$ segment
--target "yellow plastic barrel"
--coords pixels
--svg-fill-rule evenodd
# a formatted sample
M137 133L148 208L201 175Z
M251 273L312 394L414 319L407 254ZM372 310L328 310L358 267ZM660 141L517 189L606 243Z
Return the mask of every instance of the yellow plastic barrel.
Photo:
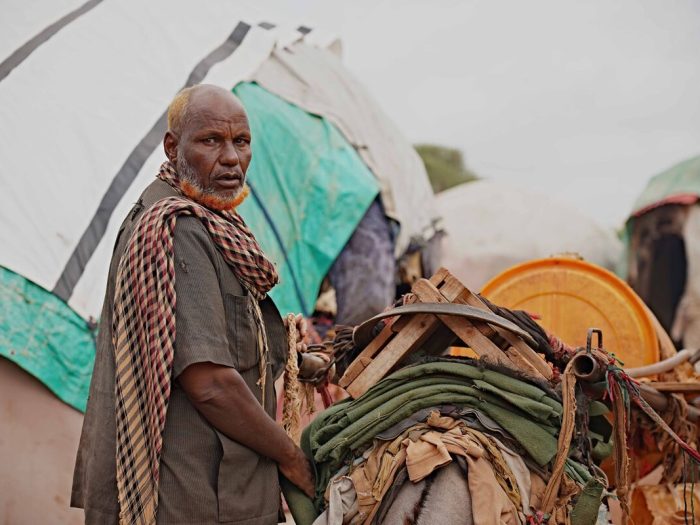
M568 257L553 257L531 261L511 267L489 281L482 289L482 294L492 302L510 309L524 310L539 317L538 322L549 332L554 334L570 346L577 347L585 346L588 329L593 327L603 330L603 347L618 357L626 367L637 367L659 361L659 345L654 325L643 302L627 284L612 273L594 264Z

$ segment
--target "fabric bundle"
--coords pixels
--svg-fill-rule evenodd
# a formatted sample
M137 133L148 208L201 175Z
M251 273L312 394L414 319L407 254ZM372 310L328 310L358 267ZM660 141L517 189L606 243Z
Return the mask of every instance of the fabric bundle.
M596 524L604 482L598 482L595 467L587 464L586 455L575 449L567 460L560 495L562 504L552 512L552 522L538 510L558 447L557 440L562 414L562 405L558 395L545 384L536 385L468 359L437 358L398 370L357 399L340 402L319 415L303 433L301 445L314 466L317 480L313 511L304 513L298 499L291 498L290 507L298 524L323 525L401 523L445 523L485 525L548 523ZM604 450L606 439L593 431L591 449ZM591 414L600 415L600 407L592 407Z

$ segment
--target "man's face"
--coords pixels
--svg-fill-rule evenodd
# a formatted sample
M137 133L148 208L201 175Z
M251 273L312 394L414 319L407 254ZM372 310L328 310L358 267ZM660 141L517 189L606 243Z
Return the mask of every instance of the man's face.
M203 200L214 208L225 209L236 204L244 189L245 175L252 157L250 129L245 111L234 97L228 92L216 90L193 93L189 102L186 118L181 127L179 137L171 133L170 142L167 134L165 143L167 155L175 165L182 183L194 188L182 188L195 200Z

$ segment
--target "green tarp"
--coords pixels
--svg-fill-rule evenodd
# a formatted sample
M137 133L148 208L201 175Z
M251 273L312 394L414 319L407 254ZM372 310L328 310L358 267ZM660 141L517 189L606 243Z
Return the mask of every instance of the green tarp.
M233 91L241 99L248 113L253 139L253 159L248 172L248 180L253 194L239 209L265 251L278 266L282 282L270 293L281 313L296 312L311 314L323 278L379 191L378 183L355 150L331 123L322 118L311 115L253 83L240 83Z
M62 400L77 409L84 411L86 405L90 379L93 367L95 347L93 335L87 323L64 302L49 292L9 270L0 267L0 355L9 359L40 380Z
M651 178L645 189L634 204L632 215L645 208L671 197L684 194L700 196L700 156L698 156L687 160Z
M281 281L271 294L281 313L294 312L311 314L322 279L378 193L378 184L355 150L327 120L309 114L252 83L241 83L233 90L247 108L253 137L253 159L248 172L252 194L239 210L280 273ZM41 381L61 399L79 410L85 410L95 351L93 334L88 324L64 302L47 291L11 271L0 267L0 354L16 363Z

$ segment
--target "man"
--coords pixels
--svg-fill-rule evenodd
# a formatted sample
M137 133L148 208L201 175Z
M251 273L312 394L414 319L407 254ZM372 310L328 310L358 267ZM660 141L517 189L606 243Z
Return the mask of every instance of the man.
M273 419L275 412L274 380L282 370L287 350L286 332L276 308L266 294L277 281L277 273L235 210L246 194L245 177L251 158L251 134L244 109L231 92L212 86L202 85L180 91L169 107L164 147L167 158L154 182L148 186L121 226L112 258L98 338L96 359L74 475L72 506L85 508L85 523L192 524L228 523L251 524L277 523L279 508L278 471L310 496L314 481L306 458Z

